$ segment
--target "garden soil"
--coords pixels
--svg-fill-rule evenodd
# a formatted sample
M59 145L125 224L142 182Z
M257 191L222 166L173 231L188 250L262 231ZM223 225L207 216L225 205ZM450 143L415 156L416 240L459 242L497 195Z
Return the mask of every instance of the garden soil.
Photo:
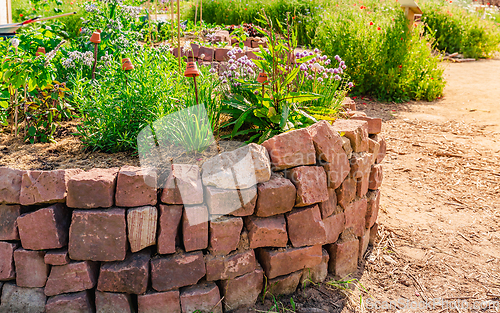
M384 123L382 135L386 138L388 149L384 164L379 233L375 245L368 250L360 264L358 272L344 279L350 281L349 286L330 278L323 284L299 289L294 295L258 303L255 308L239 312L267 311L276 303L282 313L295 307L298 313L352 312L497 312L500 305L500 58L468 63L445 63L447 85L443 98L432 102L413 102L402 104L379 103L366 98L355 98L358 108L369 115L383 117ZM80 142L69 134L76 131L75 124L68 123L61 129L57 144L38 144L26 146L8 134L0 134L0 164L25 169L83 168L120 166L125 164L138 165L138 158L127 153L109 154L84 151Z

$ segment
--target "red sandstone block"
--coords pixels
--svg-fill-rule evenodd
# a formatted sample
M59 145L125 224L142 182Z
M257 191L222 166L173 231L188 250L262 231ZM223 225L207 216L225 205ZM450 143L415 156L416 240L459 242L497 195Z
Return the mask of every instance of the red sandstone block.
M370 245L374 245L375 242L377 237L378 231L378 223L376 223L371 227L370 231L370 235L369 242Z
M326 201L329 197L327 187L327 181L326 174L323 168L319 166L301 166L286 171L286 176L290 179L297 189L296 200L295 206L300 207L307 206L316 203Z
M370 229L366 229L363 236L359 237L359 252L358 256L359 260L362 260L367 249L369 244L370 236Z
M217 219L210 222L210 242L209 249L212 254L217 255L225 255L236 249L238 245L240 239L240 235L243 227L243 222L242 218L238 217L222 217Z
M241 252L236 252L227 256L219 256L207 255L205 256L206 270L206 280L209 281L223 280L232 279L250 272L256 269L257 265L254 250L248 250Z
M21 214L21 206L17 205L6 205L0 204L0 240L19 240L19 235L17 225L17 219Z
M220 283L221 293L224 297L224 308L226 311L235 310L252 306L256 303L257 299L263 288L263 270L259 268L247 274L228 280L222 280Z
M368 124L368 134L378 134L381 132L382 126L382 119L380 118L376 118L361 116L357 115L352 117L353 120L357 120L366 121Z
M99 269L99 265L97 263L86 261L81 262L73 262L66 265L58 266L53 266L45 288L45 294L48 296L53 296L66 293L78 292L94 288L97 282L97 277Z
M333 214L325 219L323 219L323 223L324 223L326 231L326 243L332 243L336 242L339 237L340 234L344 231L345 227L345 216L344 212L340 212L340 213Z
M159 257L151 260L151 277L153 290L161 291L165 291L174 289L195 284L206 274L205 264L202 252L195 252L191 253L184 253L166 257Z
M353 238L351 239L344 239L334 244L327 245L326 248L330 256L329 264L328 269L330 273L332 273L338 277L343 278L350 274L354 273L357 269L359 249L359 241Z
M46 296L44 295L43 288L25 288L16 286L14 283L2 283L0 285L3 285L1 299L0 312L5 313L40 313L45 312Z
M159 209L158 236L157 242L158 254L168 254L175 253L176 238L177 238L179 226L183 211L183 205L164 205L160 204Z
M342 147L343 143L341 137L335 129L331 125L329 122L323 120L313 125L308 127L307 129L311 135L316 151L317 159L326 162L333 163L337 160L339 156L345 156L345 152Z
M228 52L232 49L226 48L216 48L215 51L215 60L220 62L225 61L226 61L230 58L227 56Z
M372 155L365 153L361 154L355 153L350 160L351 171L350 172L350 176L356 179L362 177L366 175L369 175L371 168Z
M376 163L377 159L380 149L380 143L370 138L369 139L369 147L368 151L371 155L372 153L372 158L371 162L372 164Z
M296 189L290 180L276 175L273 175L269 181L264 183L258 184L258 196L255 211L255 215L261 217L266 217L284 213L291 211L295 203L296 193Z
M198 53L199 58L205 61L211 61L215 58L214 57L215 52L213 48L209 48L201 46ZM201 58L202 55L204 55L204 58Z
M258 58L256 54L255 53L255 52L259 52L259 50L249 50L245 52L245 55L249 58L247 59L254 60ZM253 40L252 42L252 48L253 46Z
M180 296L182 312L199 312L222 313L222 304L220 300L220 296L218 286L214 283L207 283L205 284L196 285L185 288L181 291Z
M149 168L144 168L129 166L125 166L120 169L117 178L117 182L115 198L116 206L123 207L137 207L149 205L155 205L157 201L157 193L156 189L157 183L157 176L153 169Z
M365 196L368 191L369 183L369 181L370 175L368 174L356 180L356 194L358 197L362 197Z
M331 215L336 209L337 207L337 198L336 194L335 189L331 188L328 188L328 193L329 197L328 200L319 203L319 206L322 218L324 219Z
M274 171L281 170L302 165L312 165L316 163L316 153L312 139L312 138L307 129L300 129L287 132L276 136L263 142L262 144L268 151Z
M342 107L347 110L354 111L356 111L356 104L354 100L353 100L349 97L345 97L342 103Z
M322 259L321 263L311 268L305 268L302 273L300 280L300 286L304 286L310 283L322 283L326 278L328 274L328 268L329 256L328 252L324 249L322 249Z
M84 209L97 208L108 208L113 206L115 195L116 180L118 171L118 168L102 169L97 168L77 174L73 176L68 180L67 195L67 207Z
M258 254L259 262L262 266L268 279L271 279L283 275L289 274L293 272L318 265L322 259L322 248L320 244L315 246L297 248L290 248L283 250L264 248L258 250Z
M149 250L147 250L139 253L129 254L125 260L118 262L104 263L101 265L97 290L105 292L115 292L133 294L142 294L146 292L148 286L149 276L149 270L150 254Z
M44 262L47 264L52 265L64 265L69 264L70 260L68 254L67 248L61 248L63 249L53 250L47 251L44 258Z
M329 188L337 189L349 173L351 169L350 167L349 160L346 153L342 154L338 154L335 160L331 163L321 163L326 173L327 177L327 184Z
M378 164L382 162L385 157L387 148L385 139L381 136L379 135L375 135L371 138L375 141L379 143L379 151L376 157L376 163Z
M172 290L174 291L160 292L149 292L142 295L138 295L137 299L138 301L138 313L181 313L180 300L179 290Z
M107 261L120 261L125 259L127 247L127 239L125 215L125 210L114 208L112 209L87 211L85 210L77 210L73 211L72 222L70 227L69 242L69 255L71 259L76 260Z
M256 185L250 188L237 190L221 189L213 187L205 187L206 202L210 212L210 214L219 215L223 215L227 214L235 216L248 216L253 214L254 212L257 200L257 190Z
M345 209L348 204L355 198L356 194L357 183L356 180L350 177L347 177L336 191L337 197L337 201L340 206Z
M182 231L185 250L187 252L198 250L206 249L208 246L208 230L209 226L208 221L209 220L208 211L206 206L201 205L199 206L195 206L185 207L183 216L182 221Z
M364 152L368 151L368 122L364 121L356 120L348 120L338 119L333 123L333 128L340 133L344 133L344 136L349 139L354 152Z
M367 196L367 201L366 222L365 227L367 228L371 228L376 222L378 215L380 203L380 193L379 189L374 191L370 191Z
M318 205L294 210L286 214L288 234L293 247L311 246L314 245L323 244L326 240L326 231L325 226L321 218L321 214Z
M0 167L0 204L20 204L20 196L22 177L24 171L9 168L5 167Z
M33 251L20 248L14 251L14 258L16 270L16 284L20 287L40 288L45 286L49 272L50 266L44 263L45 251Z
M129 294L111 293L96 291L95 298L96 309L96 313L133 313L134 311L132 304L131 296Z
M191 205L203 203L203 187L198 166L191 164L173 164L161 196L161 202L169 204L178 204Z
M365 220L367 209L367 199L358 199L352 203L347 206L344 211L345 215L345 228L352 228L355 234L359 237L364 234L365 226L366 221Z
M46 208L40 209L34 212L24 214L18 217L17 221L21 243L24 249L37 250L54 249L61 248L67 245L68 241L70 218L70 211L65 208L63 204L56 204Z
M267 281L268 286L267 287L267 292L265 296L269 298L276 297L282 295L286 295L293 294L296 290L299 283L302 275L302 271L297 271L290 274L285 275L274 278Z
M0 242L0 281L5 281L15 279L16 275L14 260L14 251L18 248L19 244L18 243Z
M47 313L67 313L71 312L86 313L93 313L94 309L92 303L93 301L88 291L83 291L78 293L58 295L49 299L46 304L45 308Z
M46 203L56 203L60 202L64 203L66 199L67 180L71 177L83 171L79 169L69 169L67 170L39 171L27 171L23 173L20 195L20 203L23 205L30 205Z
M286 247L288 240L285 217L282 215L278 215L266 218L261 218L253 216L248 217L245 221L245 224L248 231L248 237L251 249L255 249L261 247Z
M369 184L368 188L371 190L375 190L379 189L382 183L383 177L383 169L381 164L377 164L373 166L369 176Z

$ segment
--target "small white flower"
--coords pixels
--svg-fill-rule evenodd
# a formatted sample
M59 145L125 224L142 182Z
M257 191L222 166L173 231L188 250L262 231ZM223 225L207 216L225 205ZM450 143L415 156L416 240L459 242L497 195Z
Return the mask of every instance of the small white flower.
M12 38L10 42L13 47L16 48L19 46L20 40L16 38Z

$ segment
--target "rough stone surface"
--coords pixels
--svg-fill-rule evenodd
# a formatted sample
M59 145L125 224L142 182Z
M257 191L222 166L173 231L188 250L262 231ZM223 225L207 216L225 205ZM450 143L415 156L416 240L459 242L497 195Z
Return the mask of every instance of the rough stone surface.
M205 283L207 284L202 284L188 287L182 290L180 294L180 298L182 310L182 312L191 313L191 312L214 313L223 313L222 304L220 300L220 296L218 286L214 283Z
M345 97L342 103L343 108L347 109L345 110L356 111L356 104L354 100L349 97Z
M350 172L350 176L356 179L357 179L370 174L372 157L373 156L368 153L355 153L350 160L350 164L351 168Z
M205 193L206 201L210 214L217 215L227 215L225 214L236 216L248 216L253 214L256 205L257 197L257 189L255 186L250 188L238 190L220 189L212 187L205 187Z
M123 207L137 207L151 205L155 205L157 201L157 176L153 169L129 166L123 166L120 170L117 177L115 198L116 206Z
M302 271L297 271L290 274L285 275L281 276L268 280L267 284L268 282L266 297L270 298L273 296L278 297L276 296L293 294L296 290L299 283L302 275Z
M297 248L289 248L284 250L280 250L265 248L258 249L258 259L264 270L268 279L274 278L278 276L284 275L307 268L311 268L319 264L322 259L322 248L320 244L315 246Z
M336 242L339 237L340 234L344 231L345 227L345 216L344 212L340 212L335 214L333 214L325 219L323 219L323 222L325 226L326 232L326 243L332 243Z
M302 166L287 170L286 175L297 188L296 201L295 206L301 207L328 200L327 179L326 174L323 168L318 166Z
M18 243L0 242L0 281L5 281L15 279L16 275L14 259L14 251L18 248L19 244Z
M172 164L170 175L168 177L161 196L161 202L169 204L178 204L191 205L203 203L203 187L198 166L193 164Z
M269 181L258 185L258 196L255 211L255 215L261 217L267 217L288 212L291 211L295 203L296 193L296 189L290 180L276 175L273 175Z
M23 205L30 205L46 203L56 203L60 202L64 203L66 199L66 192L67 182L70 177L83 171L79 169L69 169L67 170L37 171L27 171L23 173L20 194L20 203Z
M76 260L107 261L119 261L125 259L127 247L127 240L125 214L125 210L114 208L112 209L87 211L85 210L77 210L73 211L72 222L70 227L69 244L69 255L71 259Z
M359 238L359 250L358 254L359 260L362 260L364 255L367 250L369 245L370 235L370 229L366 229L364 235L360 237Z
M253 143L230 152L224 152L206 161L202 166L202 176L203 184L207 186L211 186L222 189L246 189L256 185L256 184L268 181L271 176L271 170L269 156L265 148L261 146Z
M274 172L276 171L303 165L312 165L316 163L316 151L310 134L307 129L298 129L281 134L265 141L261 144L268 150Z
M263 270L260 267L252 272L229 280L222 280L220 283L221 293L224 297L224 307L226 311L249 307L255 304L263 288Z
M351 120L336 119L332 127L339 132L344 134L345 137L349 139L354 152L364 152L368 151L368 122L359 120Z
M141 313L181 313L180 300L179 290L172 290L174 291L160 292L149 292L142 295L138 295L137 299L138 303L138 312Z
M190 252L190 251L206 249L208 246L209 231L208 233L209 224L208 221L209 219L207 207L202 205L186 207L185 206L184 210L182 222L182 230L184 246L186 252Z
M307 128L311 136L316 150L316 154L318 159L329 163L337 163L339 157L345 158L345 152L342 147L343 143L341 137L335 129L331 125L328 121L323 120Z
M60 249L47 251L44 258L44 262L47 264L52 265L64 265L69 264L70 260L68 254L67 248L64 248Z
M383 177L383 168L381 164L377 164L373 166L372 167L369 177L369 184L368 189L372 190L376 190L379 189L382 183Z
M118 171L118 168L102 169L96 168L88 171L77 174L69 178L67 186L67 206L73 208L87 209L96 208L108 208L113 206L115 195L116 180Z
M44 313L45 309L46 297L42 288L25 288L17 286L13 283L7 283L3 286L2 291L0 305L0 312L5 313Z
M371 228L375 223L377 219L379 210L380 202L380 193L379 189L374 191L370 191L367 196L367 202L366 221L365 228Z
M294 247L311 246L325 243L326 239L326 232L325 225L321 219L321 215L318 204L313 206L294 210L286 214L288 234L291 242Z
M57 295L57 296L48 299L45 308L47 313L93 313L94 311L92 303L91 296L88 291L83 291L78 293Z
M353 151L350 140L347 138L343 136L342 135L343 147L343 148L345 152L348 159L350 159L352 156Z
M376 158L376 163L379 164L382 162L385 157L387 148L385 139L381 136L379 135L375 135L371 138L375 141L379 143L379 151Z
M248 237L251 250L261 247L286 247L288 240L285 217L282 215L278 215L266 218L261 218L253 216L246 218L245 225L248 231Z
M350 274L354 273L357 269L359 249L359 240L352 238L350 239L343 239L338 242L334 244L327 245L326 248L330 256L328 270L335 275L339 277L343 278Z
M97 282L97 278L99 265L97 263L86 261L81 262L73 262L66 265L52 267L45 289L45 294L48 296L53 296L66 293L78 292L94 288Z
M324 219L331 215L336 210L337 206L337 198L335 189L331 188L328 188L328 194L329 196L327 200L319 203L319 208L321 213L321 217Z
M0 204L20 204L20 195L23 171L15 169L4 167L0 167Z
M337 202L341 207L345 209L348 204L355 198L357 189L357 184L356 180L350 177L346 178L338 189L336 189L337 198Z
M257 265L254 250L248 250L241 252L237 252L227 256L219 256L207 255L205 256L206 270L206 280L209 281L223 280L232 279L250 272L256 269Z
M14 251L14 258L16 270L16 284L20 287L39 288L45 286L49 272L50 266L44 263L45 251L33 251L20 248Z
M151 277L153 290L161 291L165 291L174 289L195 284L206 274L205 261L204 263L203 253L199 251L199 252L177 254L172 256L155 258L151 260Z
M322 259L321 263L311 268L305 268L302 273L300 280L300 286L304 286L310 283L322 283L326 278L328 274L328 266L329 256L328 252L324 249L322 249Z
M178 235L178 231L183 212L183 205L164 205L160 204L159 209L158 235L157 244L158 254L170 254L175 252L176 239Z
M150 251L147 250L142 252L128 255L124 261L105 263L101 265L97 288L99 291L124 293L133 294L142 294L146 292L148 286L150 262Z
M95 298L96 309L96 313L133 313L134 311L132 304L131 297L129 294L111 293L96 291Z
M240 235L243 227L243 222L242 218L238 217L222 217L217 219L210 222L210 231L209 229L210 238L209 249L212 254L217 255L226 255L237 248L240 239Z
M134 253L152 245L156 244L156 237L158 214L156 207L152 206L145 206L143 207L135 208L127 210L127 225L128 235L131 251Z
M359 197L364 197L368 191L370 175L368 174L356 180L356 195Z
M65 247L68 242L70 219L70 211L61 204L56 204L47 208L43 208L31 213L27 213L20 216L17 220L18 228L22 246L26 249L35 250L55 249Z
M356 115L351 118L351 119L356 120L366 121L368 124L368 134L372 135L373 134L378 134L381 132L382 128L382 120L381 118L377 118L362 116Z
M378 223L376 223L371 227L370 231L370 235L369 242L370 245L374 245L375 242L377 237L378 229Z
M347 176L351 170L348 157L345 153L343 154L339 154L337 158L331 163L321 163L326 173L327 177L327 184L329 188L334 188L334 189L338 188L343 181Z
M369 138L369 147L368 151L372 156L371 164L372 162L372 164L376 163L377 159L380 149L380 143L376 141L371 138Z
M19 240L19 235L17 225L17 219L21 214L21 206L17 205L8 205L0 204L0 240Z
M360 237L364 234L365 226L366 221L365 220L367 209L367 199L363 198L355 201L349 204L344 210L345 214L345 228L352 228L356 236Z

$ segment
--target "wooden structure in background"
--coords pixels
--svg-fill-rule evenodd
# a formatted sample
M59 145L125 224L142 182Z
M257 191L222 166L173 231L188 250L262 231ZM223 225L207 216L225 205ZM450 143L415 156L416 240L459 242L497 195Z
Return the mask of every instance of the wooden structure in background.
M401 0L398 2L402 5L401 6L405 13L405 15L409 21L409 27L411 30L414 24L416 15L420 18L423 12L421 10L416 2L412 0Z
M0 0L0 24L8 24L12 23L12 11L11 0Z

